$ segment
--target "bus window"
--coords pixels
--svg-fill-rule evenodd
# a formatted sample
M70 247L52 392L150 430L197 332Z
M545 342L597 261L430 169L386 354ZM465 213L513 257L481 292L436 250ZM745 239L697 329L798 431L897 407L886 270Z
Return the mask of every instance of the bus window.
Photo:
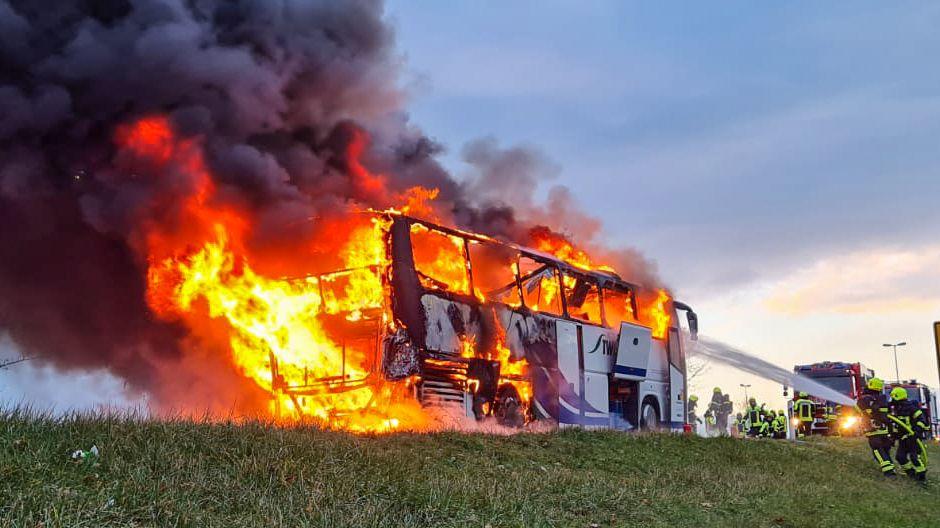
M499 302L515 307L521 304L518 288L516 284L515 263L519 254L509 247L498 244L481 242L472 240L468 242L474 291L477 298Z
M563 315L558 274L554 267L537 262L527 257L520 257L518 261L522 288L523 299L526 306L532 310L558 316Z
M448 291L463 294L469 294L469 279L463 239L430 229L423 225L414 222L411 226L411 241L416 271L423 287L427 289Z
M323 306L322 311L329 314L334 314L342 312L357 312L381 307L384 299L383 286L376 267L372 266L320 275L320 288Z
M621 322L635 322L636 318L633 309L633 301L632 294L629 290L617 287L603 287L603 297L604 313L607 326L619 328Z
M594 279L565 272L563 282L565 289L565 300L569 317L597 324L602 324L600 302L597 283Z

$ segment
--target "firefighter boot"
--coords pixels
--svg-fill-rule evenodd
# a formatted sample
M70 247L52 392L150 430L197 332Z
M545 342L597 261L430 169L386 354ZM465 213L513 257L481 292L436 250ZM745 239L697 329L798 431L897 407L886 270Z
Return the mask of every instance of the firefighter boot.
M873 453L876 460L879 464L880 469L882 473L885 477L891 478L896 477L895 467L893 463L890 458L885 458L882 454L879 449L873 449Z

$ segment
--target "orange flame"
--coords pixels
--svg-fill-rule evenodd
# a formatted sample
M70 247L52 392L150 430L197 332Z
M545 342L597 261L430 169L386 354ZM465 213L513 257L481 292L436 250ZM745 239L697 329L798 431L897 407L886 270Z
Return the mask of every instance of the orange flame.
M573 266L586 270L593 270L613 272L613 267L596 263L584 250L577 248L561 234L556 233L545 227L540 226L529 231L534 247L540 251L553 255Z
M179 214L174 223L152 225L138 238L147 255L147 303L156 315L164 319L184 322L197 338L219 339L215 324L224 327L222 339L230 354L233 367L271 397L270 412L276 416L295 416L356 432L385 432L404 428L423 430L436 426L413 396L413 379L390 383L379 374L378 336L393 333L397 324L390 311L387 244L390 221L383 215L339 221L334 226L342 240L335 255L343 271L294 279L274 278L259 272L244 242L252 219L234 208L216 203L215 188L205 163L200 139L177 138L167 118L158 116L139 120L117 131L116 140L123 153L158 172L174 172L170 181L172 210ZM414 260L422 267L421 281L429 288L482 297L481 291L470 291L470 270L465 258L469 248L463 239L413 224ZM354 185L362 195L383 196L400 212L436 220L437 189L414 187L399 194L387 191L388 177L373 174L359 161L369 141L363 132L355 134L348 148L348 169ZM525 403L533 397L527 361L513 359L503 336L499 336L493 350L481 351L475 342L466 340L460 353L463 358L481 357L500 362L500 383L512 383ZM534 234L538 249L549 252L582 269L606 269L562 237L546 229ZM654 336L663 338L669 323L669 296L661 290L655 300L641 310L641 318L653 327ZM340 329L351 323L370 330L374 339L350 340ZM545 280L544 302L558 302L561 294L555 281Z
M665 339L671 321L670 310L671 299L667 291L661 289L657 291L655 299L650 302L646 305L640 307L640 320L650 326L652 337L659 339Z

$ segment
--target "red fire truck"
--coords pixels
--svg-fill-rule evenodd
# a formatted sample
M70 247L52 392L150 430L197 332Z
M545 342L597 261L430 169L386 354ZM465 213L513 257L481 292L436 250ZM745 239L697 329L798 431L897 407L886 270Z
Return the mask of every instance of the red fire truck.
M834 362L828 361L805 365L795 365L794 371L853 399L857 399L868 380L874 377L874 372L860 363ZM809 397L816 403L812 434L837 435L859 435L861 423L854 409L836 403L813 396ZM799 399L799 394L794 393L794 400Z

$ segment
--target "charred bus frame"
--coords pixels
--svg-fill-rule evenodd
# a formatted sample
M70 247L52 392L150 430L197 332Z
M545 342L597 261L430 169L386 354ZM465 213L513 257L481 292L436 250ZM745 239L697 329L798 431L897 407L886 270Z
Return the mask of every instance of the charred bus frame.
M387 265L336 271L315 277L321 285L332 277L371 268L387 286L389 306L379 307L353 321L338 315L322 315L337 332L345 351L346 339L372 339L373 360L365 378L351 379L343 372L290 386L278 375L276 358L270 358L274 390L296 399L303 396L359 389L375 381L414 379L414 396L425 405L448 404L462 407L464 413L479 419L491 415L507 425L519 425L531 419L551 419L559 424L629 429L664 426L679 429L685 422L686 380L685 363L675 309L686 311L691 332L697 332L697 317L687 305L675 301L669 308L672 322L664 339L651 339L649 329L638 324L637 295L640 289L611 272L584 269L537 250L394 213L377 213L388 225L386 241ZM415 257L415 232L445 236L462 262L465 283L459 288L426 274ZM475 246L495 248L512 258L512 279L499 287L484 292L483 266L472 253ZM491 356L497 342L509 349L510 361L527 361L530 372L525 378L500 372L501 364ZM553 281L557 290L557 307L553 312L531 304L526 292L532 293L534 282L539 291ZM594 294L595 315L575 314L575 304ZM628 309L616 320L606 296L629 300ZM523 401L515 383L532 383L531 400ZM465 357L465 343L472 343L473 357ZM392 322L382 321L382 313L391 313ZM522 270L522 259L526 259L531 269ZM503 302L506 295L517 302Z

